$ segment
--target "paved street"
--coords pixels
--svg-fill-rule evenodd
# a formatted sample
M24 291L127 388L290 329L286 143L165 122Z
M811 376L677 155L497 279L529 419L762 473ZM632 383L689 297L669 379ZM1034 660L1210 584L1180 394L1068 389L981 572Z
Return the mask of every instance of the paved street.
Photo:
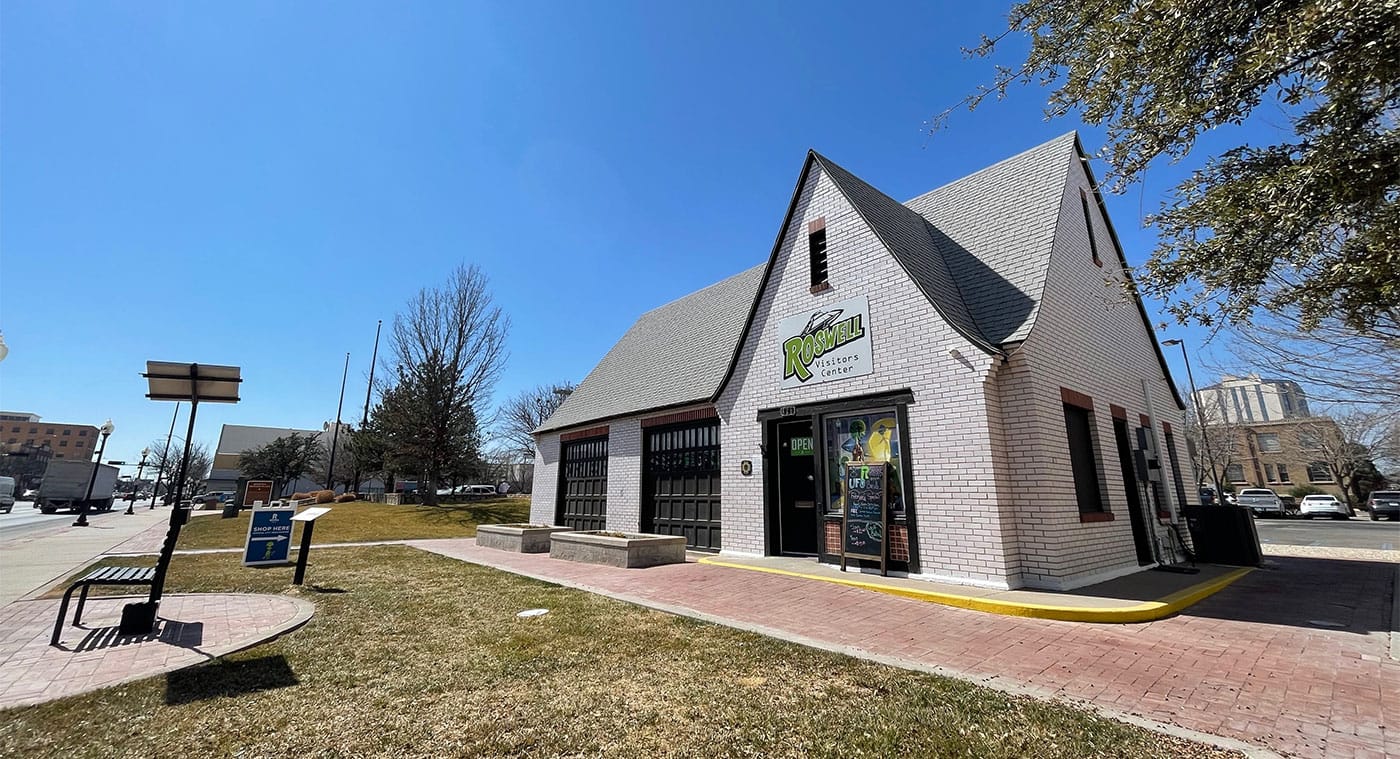
M74 513L66 511L47 515L32 507L32 503L28 501L17 501L11 512L0 514L0 542L17 538L35 535L48 529L71 525L76 518ZM125 516L126 501L113 506L111 512L89 512L88 520L95 525L118 516ZM138 502L138 507L149 506L149 501Z
M1389 521L1373 522L1365 515L1348 520L1256 519L1255 523L1261 544L1371 549L1400 552L1400 522Z

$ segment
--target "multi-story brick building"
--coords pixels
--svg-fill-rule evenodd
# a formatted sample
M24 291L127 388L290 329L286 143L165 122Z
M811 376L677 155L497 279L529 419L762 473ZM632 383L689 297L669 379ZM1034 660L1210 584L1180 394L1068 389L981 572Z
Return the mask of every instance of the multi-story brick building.
M42 421L40 415L24 412L0 412L0 440L10 446L42 447L47 442L54 458L92 458L97 449L99 432L96 426L48 422Z
M1183 408L1142 305L1124 285L1126 263L1076 135L1069 134L902 204L818 154L809 152L768 262L643 315L539 430L531 520L580 528L683 534L693 548L754 555L805 555L833 564L878 544L896 574L992 587L1076 588L1170 559L1171 529L1193 477L1182 446ZM861 516L863 494L877 493L873 509L884 518Z
M1266 487L1284 495L1295 487L1307 485L1347 501L1347 496L1336 481L1328 463L1343 437L1335 422L1328 417L1314 416L1272 422L1234 425L1223 428L1225 439L1233 443L1228 451L1216 454L1216 459L1223 464L1224 483L1238 487Z

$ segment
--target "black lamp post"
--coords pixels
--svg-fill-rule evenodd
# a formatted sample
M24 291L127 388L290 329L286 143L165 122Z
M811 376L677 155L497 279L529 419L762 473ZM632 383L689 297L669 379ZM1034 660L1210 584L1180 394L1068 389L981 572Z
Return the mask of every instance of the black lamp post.
M1210 447L1202 405L1198 396L1188 355L1184 345L1184 341L1180 339L1170 339L1161 342L1162 346L1178 346L1181 350L1188 375L1188 380L1191 390L1192 404L1196 410L1202 445L1206 459L1209 465L1210 473L1215 489L1215 497L1218 503L1223 502L1224 494L1220 481L1215 461Z
M128 506L125 515L134 515L134 504L142 475L149 453L149 448L143 448L138 466L138 471L133 485L133 489L128 500Z
M90 475L89 481L84 500L80 505L78 518L71 526L78 527L84 527L89 526L86 516L98 469L101 465L102 457L105 451L105 445L109 436L114 430L113 422L109 419L98 429L102 437Z

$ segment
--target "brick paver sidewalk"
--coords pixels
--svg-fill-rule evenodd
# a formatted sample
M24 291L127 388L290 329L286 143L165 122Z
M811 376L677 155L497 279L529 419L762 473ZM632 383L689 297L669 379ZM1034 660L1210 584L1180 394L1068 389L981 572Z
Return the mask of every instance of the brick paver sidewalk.
M1175 617L1134 625L1100 625L1019 618L963 610L792 577L693 563L640 570L623 570L477 548L473 539L414 541L409 544L440 554L825 647L849 651L920 668L932 668L1014 691L1081 701L1111 713L1135 715L1304 757L1400 757L1400 663L1388 658L1390 600L1396 589L1394 564L1273 556L1265 567Z
M59 604L57 600L19 601L0 608L0 708L39 703L183 668L247 648L299 627L310 618L315 608L309 602L286 596L251 594L174 594L162 598L156 632L150 636L120 637L116 634L122 606L133 597L90 596L81 627L71 627L71 607L59 648L48 645Z

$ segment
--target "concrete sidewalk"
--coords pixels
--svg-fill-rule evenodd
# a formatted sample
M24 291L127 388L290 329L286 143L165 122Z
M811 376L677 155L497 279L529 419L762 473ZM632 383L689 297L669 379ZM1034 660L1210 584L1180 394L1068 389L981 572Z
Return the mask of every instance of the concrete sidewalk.
M698 563L757 571L858 588L927 602L991 613L1075 622L1118 623L1144 622L1168 617L1219 591L1249 573L1252 569L1204 564L1193 574L1147 570L1068 592L1043 591L1027 589L999 590L849 571L808 559L789 557L728 557L698 556Z
M1278 556L1219 592L1166 619L1137 624L1097 625L983 613L789 575L694 562L639 570L618 569L479 548L472 539L409 541L410 545L447 556L663 610L902 667L948 675L1015 693L1073 701L1119 719L1155 726L1178 726L1188 737L1219 736L1227 746L1245 745L1305 757L1400 756L1400 663L1388 657L1391 605L1397 574L1392 563Z
M136 536L151 531L158 531L163 537L164 531L158 527L169 523L170 508L160 507L153 510L139 506L132 515L109 514L91 522L89 527L73 527L66 521L51 529L9 540L0 545L0 606L24 598L37 596L50 586Z

